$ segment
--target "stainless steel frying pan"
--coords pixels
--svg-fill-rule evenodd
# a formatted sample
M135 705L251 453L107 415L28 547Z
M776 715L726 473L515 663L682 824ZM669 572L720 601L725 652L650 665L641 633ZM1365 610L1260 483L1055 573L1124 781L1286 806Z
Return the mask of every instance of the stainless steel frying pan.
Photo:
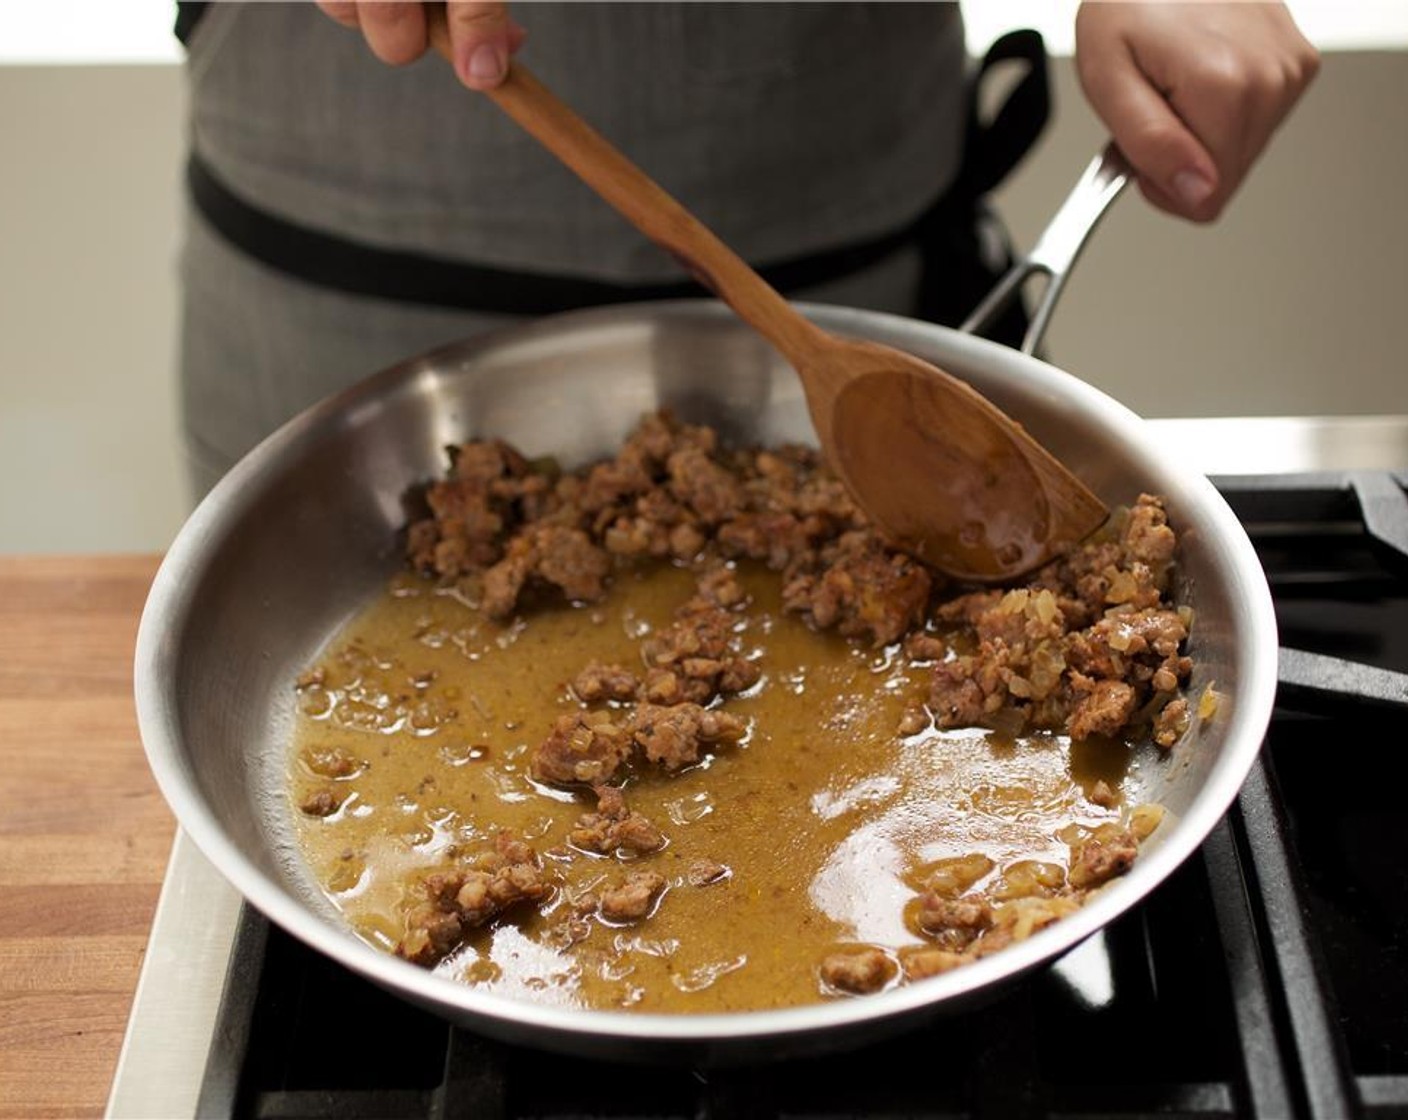
M1180 537L1178 596L1197 612L1189 646L1196 663L1191 694L1214 681L1222 699L1213 718L1195 725L1166 758L1151 747L1139 751L1130 798L1160 802L1170 811L1132 870L1074 914L1013 947L941 976L873 996L783 1010L725 1015L676 1016L573 1010L512 1001L473 990L375 950L354 936L320 894L295 849L285 775L295 704L292 682L340 627L376 595L403 561L395 543L409 486L442 473L445 444L490 435L505 438L531 455L553 453L567 466L611 454L642 412L667 405L688 420L713 424L733 443L809 441L811 430L800 386L778 356L719 304L691 301L578 312L443 348L390 369L300 415L243 459L189 518L159 570L140 626L135 667L139 723L152 768L180 823L209 859L259 910L313 947L389 989L468 1026L506 1039L589 1055L639 1060L754 1061L859 1042L936 1013L952 1013L1065 952L1138 902L1197 848L1232 801L1260 745L1275 695L1277 642L1270 596L1255 554L1233 514L1206 480L1182 464L1178 447L1158 446L1141 419L1097 390L1034 357L953 330L879 313L811 305L802 310L826 329L901 347L964 378L1022 423L1113 507L1146 491L1163 495ZM1118 168L1096 164L1073 199L1086 230L1118 189ZM1057 221L1043 238L1047 256L1023 267L1053 272L1052 298L1085 235L1065 238Z

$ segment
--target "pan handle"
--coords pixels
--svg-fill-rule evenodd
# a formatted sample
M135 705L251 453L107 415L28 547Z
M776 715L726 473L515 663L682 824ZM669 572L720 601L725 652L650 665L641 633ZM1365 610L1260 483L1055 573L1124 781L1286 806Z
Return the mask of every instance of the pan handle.
M1135 173L1113 141L1093 160L1027 255L1020 257L958 329L966 333L978 333L991 324L1018 295L1029 278L1040 273L1049 279L1036 307L1021 346L1022 353L1032 354L1041 342L1067 278L1087 240L1104 213Z

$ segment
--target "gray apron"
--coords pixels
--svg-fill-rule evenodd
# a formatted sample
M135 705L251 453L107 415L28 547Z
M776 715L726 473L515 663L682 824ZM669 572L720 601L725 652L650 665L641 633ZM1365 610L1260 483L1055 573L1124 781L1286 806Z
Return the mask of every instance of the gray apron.
M519 4L512 11L530 33L521 57L544 81L750 261L764 265L863 241L910 223L945 190L957 170L966 112L964 39L956 5L939 4ZM377 63L359 36L333 23L310 4L211 4L187 45L192 153L231 193L303 230L365 246L510 270L631 285L677 281L680 270L482 97L462 89L438 56L398 69ZM301 279L241 252L192 210L182 260L181 394L194 489L200 495L254 444L298 411L380 368L434 346L514 321L514 316L357 294ZM790 292L795 297L910 313L920 270L919 251L909 246L824 285Z

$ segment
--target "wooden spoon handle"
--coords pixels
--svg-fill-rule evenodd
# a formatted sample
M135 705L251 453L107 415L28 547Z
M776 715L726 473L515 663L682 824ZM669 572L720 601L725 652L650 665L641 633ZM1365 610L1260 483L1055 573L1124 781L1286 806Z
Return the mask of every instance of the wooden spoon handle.
M514 61L503 83L487 93L497 105L650 239L672 254L693 276L722 299L797 366L816 346L820 333L747 264L704 225L595 130L572 111L520 63ZM429 7L431 43L438 52L454 64L443 9L436 5Z

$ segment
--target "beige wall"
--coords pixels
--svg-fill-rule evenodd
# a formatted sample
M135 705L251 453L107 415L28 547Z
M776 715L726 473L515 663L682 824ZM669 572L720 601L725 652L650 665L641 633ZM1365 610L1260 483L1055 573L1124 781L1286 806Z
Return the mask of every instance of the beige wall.
M0 390L0 551L156 549L168 542L184 513L172 374L182 106L180 72L172 67L0 68ZM1212 229L1194 229L1157 215L1132 194L1118 203L1081 263L1048 339L1052 358L1147 415L1178 415L1408 412L1400 329L1408 254L1408 151L1401 114L1408 101L1408 53L1329 55L1318 84L1230 212ZM1063 60L1056 66L1060 121L999 199L1021 242L1027 245L1102 140Z
M0 68L0 312L0 551L124 550L160 548L170 540L185 511L177 448L173 380L178 179L182 86L175 67Z

